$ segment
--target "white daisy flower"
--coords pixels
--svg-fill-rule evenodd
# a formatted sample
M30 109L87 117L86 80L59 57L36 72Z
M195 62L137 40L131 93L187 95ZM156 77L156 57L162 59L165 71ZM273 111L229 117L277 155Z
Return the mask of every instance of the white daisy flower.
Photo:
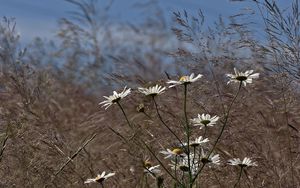
M129 87L127 90L126 85L122 92L118 93L115 91L113 91L113 95L109 96L104 96L104 98L108 99L99 103L99 105L102 105L102 107L105 107L105 110L113 104L118 102L120 100L125 97L129 94L130 94L131 90Z
M165 156L166 154L165 159L172 157L176 157L179 156L183 157L185 154L183 150L179 148L174 148L173 150L167 149L167 151L160 151L160 153L164 154Z
M144 173L149 174L152 176L157 175L155 174L160 174L161 172L160 168L159 170L160 165L155 165L157 166L145 167L147 169L144 169Z
M175 166L176 166L176 170L179 170L185 173L189 172L189 168L188 159L187 155L186 155L177 162L177 164L173 161L171 161L171 164L169 164L171 167L171 169L175 170ZM190 160L192 160L191 164L190 164L192 175L196 175L198 171L200 165L198 163L198 155L194 155L194 153L191 153L190 156Z
M255 73L253 74L254 71L253 70L249 70L243 73L244 72L239 72L235 67L234 70L235 74L225 74L231 79L226 83L229 84L230 82L243 83L243 84L245 87L247 83L252 83L252 79L259 78L259 73Z
M202 145L202 144L207 142L210 140L207 138L203 139L203 137L201 136L195 139L195 140L190 142L189 145L192 147L196 147ZM187 143L183 143L184 146L187 146Z
M157 85L152 87L146 88L138 88L138 91L148 96L148 95L150 96L154 96L164 93L164 92L166 88L166 87L161 86Z
M202 148L201 150L201 162L204 163L213 164L220 165L220 158L219 154L213 155L215 154L210 154L209 158L206 153L205 154Z
M200 129L204 128L202 127L210 126L214 126L218 120L220 118L217 116L212 116L208 114L198 114L198 117L193 119L191 119L191 121L194 125L195 126L200 126Z
M115 173L111 173L107 174L106 173L104 170L101 175L99 174L94 178L88 179L83 183L94 183L98 182L99 183L103 183L103 181L104 181L110 177L111 177L115 175Z
M170 88L174 87L178 85L189 84L196 81L202 77L204 75L198 74L194 79L194 73L193 73L189 76L183 76L178 80L180 81L171 80L166 83L170 84L169 88Z
M243 167L256 166L258 166L256 162L251 162L253 161L249 158L245 157L242 162L239 158L233 158L235 159L228 160L228 164L231 165Z

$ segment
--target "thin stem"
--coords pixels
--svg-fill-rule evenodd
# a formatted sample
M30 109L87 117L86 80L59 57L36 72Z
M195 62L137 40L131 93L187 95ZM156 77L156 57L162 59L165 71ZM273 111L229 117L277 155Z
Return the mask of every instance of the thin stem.
M222 127L221 131L218 137L213 146L212 150L209 152L208 157L209 157L214 150L221 137L226 126L229 118L230 112L231 109L234 103L237 98L242 86L242 81L241 81L237 92L230 105L228 109L226 114L225 115L225 120Z
M177 180L177 162L178 160L176 155L175 160L175 164L174 171L175 177ZM175 188L177 187L177 182L175 182Z
M143 142L146 147L148 150L154 157L162 167L168 174L168 176L169 174L171 178L176 181L179 185L183 186L181 182L176 178L172 175L172 174L164 165L160 160L155 154L149 146L144 142Z
M182 173L181 179L183 183L184 182L185 184L185 173Z
M152 172L146 167L144 167L145 169L146 170L154 177L156 178L156 174Z
M124 110L119 101L116 102L120 108L122 112L125 117L126 120L128 124L131 129L133 128L127 117L127 116Z
M158 109L158 105L157 104L154 95L152 98L154 102L157 114L159 118L159 119L162 123L171 133L172 134L176 137L176 138L180 143L182 147L183 145L183 144L181 140L180 139L172 129L166 124L162 118L162 117Z
M152 119L150 115L149 116L146 112L142 112L144 115L150 119Z
M188 160L189 176L189 187L192 188L192 176L191 167L190 150L189 146L190 142L190 126L188 121L187 112L187 84L184 84L184 113L186 126L185 129L186 127L187 143L187 154Z
M207 125L205 125L204 128L204 133L203 138L205 138L207 131Z
M195 165L195 160L196 156L195 158L196 152L196 148L197 147L193 146L193 153L192 166Z
M192 181L192 183L194 183L198 176L204 168L207 163L203 163L203 164L200 169L195 176Z
M253 188L254 187L253 184L247 174L245 168L243 171L245 176L246 176L248 183L247 184L249 188L252 187L250 185L251 183ZM280 186L281 188L281 185Z
M240 91L242 86L242 82L241 81L237 92L228 109L226 114L225 115L225 120L223 124L222 129L216 141L213 146L212 150L209 153L207 157L208 159L209 157L214 150L218 142L221 137L221 135L222 135L225 128L226 127L230 112L231 109ZM203 163L203 165L196 175L193 179L192 182L194 182L199 174L200 174L202 170L207 163Z
M241 167L240 171L237 182L235 183L234 188L236 188L236 187L239 183L242 175L243 167Z

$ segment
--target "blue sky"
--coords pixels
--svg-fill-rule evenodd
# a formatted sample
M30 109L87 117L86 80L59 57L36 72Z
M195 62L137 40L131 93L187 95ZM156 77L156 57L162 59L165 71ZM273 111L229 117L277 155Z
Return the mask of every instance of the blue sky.
M70 11L74 10L74 6L62 0L0 0L0 16L12 17L16 18L17 24L17 28L21 36L22 42L28 42L37 36L50 39L54 37L58 26L57 22L60 17L68 17ZM226 17L238 12L242 8L248 7L254 4L250 3L243 3L231 2L228 0L157 0L160 6L164 11L167 18L171 17L173 11L181 11L184 9L191 13L195 13L200 7L209 22L214 22L220 14ZM114 0L110 13L110 20L117 22L130 22L134 23L139 21L144 17L143 12L134 6L135 3L140 2L147 2L147 0ZM278 3L283 6L287 6L292 0L278 0ZM107 0L99 0L99 2L107 2Z

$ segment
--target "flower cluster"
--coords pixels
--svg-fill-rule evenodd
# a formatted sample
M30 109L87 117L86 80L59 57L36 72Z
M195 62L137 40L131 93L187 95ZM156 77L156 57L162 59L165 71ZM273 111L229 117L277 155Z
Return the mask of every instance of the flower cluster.
M155 97L164 93L167 89L163 86L157 85L145 88L140 86L137 90L144 95L152 97L155 104L158 117L161 122L180 143L180 145L173 148L160 151L160 154L164 155L164 159L169 161L169 165L172 170L172 178L176 180L176 183L182 184L189 181L189 185L193 185L197 177L205 166L212 167L220 165L221 162L220 155L215 153L216 146L224 130L230 111L231 105L227 112L228 113L221 117L223 118L221 131L216 140L212 145L212 148L209 144L210 142L209 138L205 138L207 127L217 127L218 121L220 117L216 115L206 114L198 114L196 118L189 119L186 110L187 86L192 83L197 81L204 75L198 74L196 77L193 72L191 75L183 76L178 80L170 80L166 82L170 88L183 85L185 90L184 104L185 124L183 131L185 137L184 142L176 134L167 124L160 115L155 98ZM245 72L240 72L234 67L234 74L226 74L229 79L228 84L232 82L235 83L239 83L241 87L253 82L253 79L259 78L259 73L253 73L253 70L249 70ZM118 104L122 111L130 127L132 127L120 102L120 100L124 98L131 93L131 89L126 87L119 93L113 90L113 95L109 96L104 96L105 100L99 103L103 107L107 108L114 104ZM160 169L161 165L166 171L167 167L159 160L159 155L154 157L159 161L159 165L153 165L148 159L143 162L143 173L147 176L148 174L156 179L160 179L162 171ZM229 165L238 166L244 171L247 167L257 166L257 163L252 161L250 158L246 157L243 160L236 158L227 161ZM97 182L102 184L107 178L115 175L115 173L106 174L104 172L95 178L86 180L85 183ZM194 126L199 126L201 129L206 128L203 136L194 137L192 130ZM145 106L142 104L137 107L137 112L142 112L146 115L151 118L145 111ZM145 144L154 156L155 152L151 151L151 148ZM187 180L177 179L179 177L183 178L188 176ZM238 92L234 98L231 104L235 102ZM170 172L167 169L167 171L170 176Z
M243 73L244 72L239 72L235 67L234 70L235 74L226 74L229 79L228 83L232 82L243 83L245 87L247 83L252 83L252 80L259 77L259 73L253 73L254 71L253 70L249 70ZM106 109L112 105L118 102L125 97L131 93L131 88L127 89L127 87L125 87L122 92L118 93L115 91L113 91L113 95L109 96L104 96L105 100L99 103L99 105L102 105ZM180 85L186 85L195 82L200 79L203 75L199 74L195 77L195 76L194 72L189 76L183 76L178 80L170 80L165 83L170 84L169 88L171 88ZM166 87L155 85L155 86L147 88L138 87L138 91L148 96L154 96L159 95L165 92L166 88ZM210 126L214 125L214 121L215 121L219 120L217 116L212 117L202 114L203 115L198 115L198 121L195 119L198 123L194 124L200 125L201 127L206 126ZM203 120L209 120L212 122L206 124L202 122Z

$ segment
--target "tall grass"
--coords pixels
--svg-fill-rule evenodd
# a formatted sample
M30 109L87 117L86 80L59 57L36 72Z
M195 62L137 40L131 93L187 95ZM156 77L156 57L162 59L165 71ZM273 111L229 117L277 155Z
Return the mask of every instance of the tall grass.
M270 0L252 1L252 10L246 9L228 18L221 17L217 19L214 26L207 27L205 16L200 10L196 15L191 15L187 10L168 14L176 21L172 29L165 22L160 8L154 3L135 6L140 8L149 6L157 13L141 24L115 24L109 17L113 1L104 5L94 0L88 1L68 0L74 7L74 12L70 16L59 21L57 41L46 41L38 38L24 48L19 41L20 37L16 28L16 20L4 18L0 25L0 187L82 187L86 186L127 187L299 187L299 121L299 1L295 0L287 9ZM202 78L193 83L168 89L163 93L154 97L144 96L138 92L138 87L148 88L157 84L168 87L167 81L171 79L179 81L179 75L189 75L193 72L204 74ZM260 74L260 78L247 85L239 88L239 84L227 84L227 73L233 73L234 66L242 71L253 69ZM101 96L110 94L110 90L118 90L126 85L133 89L130 95L120 101L120 106L113 105L105 111L97 104L103 100ZM218 115L220 118L214 127L205 126L201 129L191 124L198 114ZM227 159L250 157L259 165L251 168L243 168L227 165ZM103 171L116 173L99 184L84 184L88 178L94 178ZM209 143L203 143L204 156L192 147L187 147L200 136L210 139ZM210 154L219 154L221 165L210 165L206 157ZM176 151L173 163L160 152L168 149ZM265 28L257 28L252 19L253 14L260 18ZM193 165L200 164L195 174ZM257 30L261 38L257 39ZM180 156L186 156L187 160Z

